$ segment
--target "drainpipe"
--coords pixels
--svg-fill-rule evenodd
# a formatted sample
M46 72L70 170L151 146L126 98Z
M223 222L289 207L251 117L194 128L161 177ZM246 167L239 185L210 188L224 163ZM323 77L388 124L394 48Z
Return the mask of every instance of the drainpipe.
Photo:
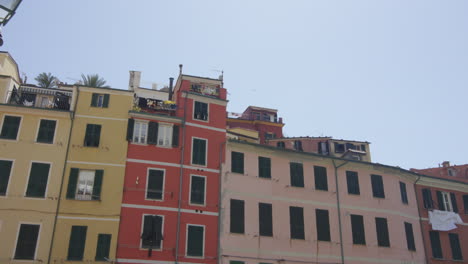
M341 213L341 209L339 191L338 176L337 169L343 166L349 162L347 161L338 166L337 167L334 159L331 161L333 162L335 178L336 192L337 205L338 215L339 229L340 245L341 259L341 263L344 264L344 256L343 241L342 228Z
M184 109L184 113L181 128L182 126L182 133L181 152L180 165L179 186L178 204L177 217L177 224L176 237L175 258L175 264L178 264L179 254L180 228L181 206L182 201L183 175L184 154L185 146L186 124L185 126L186 120L186 116L187 98L188 94L186 93L185 92Z
M423 244L425 246L423 246L425 258L425 263L427 264L429 259L427 250L426 249L426 243L424 234L423 229L422 220L422 216L421 214L419 205L420 205L417 192L416 187L417 182L420 180L421 176L419 174L417 180L413 183L414 193L415 193L417 209L418 209L419 222Z
M61 199L64 181L66 170L69 151L69 150L71 143L71 138L74 122L74 115L76 111L77 104L79 97L79 88L78 86L76 87L77 93L73 112L70 112L70 117L71 121L70 128L68 136L68 141L67 146L62 175L59 192L58 197L57 205L52 232L51 242L49 252L47 263L50 264L51 259L52 247L53 249L56 227L57 223L60 204L62 199Z
M221 143L219 153L219 168L220 172L219 173L220 178L219 176L218 195L219 193L218 200L218 233L217 254L217 263L220 264L221 262L221 247L220 249L221 241L220 242L221 234L221 222L222 224L221 217L221 212L222 192L222 166L223 148L226 144L226 138L225 141Z

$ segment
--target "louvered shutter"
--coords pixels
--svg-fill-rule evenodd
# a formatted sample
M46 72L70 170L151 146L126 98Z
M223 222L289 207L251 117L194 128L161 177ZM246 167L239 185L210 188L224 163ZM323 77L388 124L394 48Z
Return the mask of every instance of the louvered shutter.
M390 247L389 235L388 228L387 219L385 218L376 217L375 220L376 228L376 232L377 236L378 246L385 247Z
M371 175L371 182L372 186L373 196L379 198L385 198L384 188L383 184L383 180L381 175Z
M0 160L0 196L2 196L6 195L6 192L8 187L9 181L12 165L13 162L12 161L8 161Z
M92 196L92 200L101 200L101 190L102 186L103 176L104 171L102 170L96 170L95 173L93 189Z
M149 174L148 178L147 189L146 198L151 199L162 199L163 197L163 192L162 194L164 177L164 172L160 170L149 170Z
M290 235L291 239L305 239L304 232L304 221L303 208L301 207L292 207L292 205L289 209L290 213Z
M179 127L178 125L174 125L173 127L172 140L172 146L174 147L178 147L179 143Z
M452 259L455 260L463 260L463 258L459 240L459 238L458 234L452 233L448 233L449 237L452 255Z
M79 173L79 169L75 168L71 168L70 173L68 185L67 190L66 198L69 199L75 199L76 188L78 180Z
M408 204L408 201L406 188L406 184L402 182L399 182L400 187L400 191L402 203L407 204Z
M97 107L97 105L99 94L93 93L92 95L91 106L96 107Z
M404 222L406 238L407 242L407 246L408 250L410 250L415 251L416 249L415 244L413 231L412 224L410 223Z
M203 242L204 232L204 227L200 226L194 226L188 225L187 246L187 255L190 256L195 257L199 257L203 256L204 240Z
M263 203L259 203L259 235L262 236L273 236L272 219L272 206L271 204Z
M433 204L432 197L430 189L425 188L421 190L423 191L422 192L423 198L424 208L429 209L433 208Z
M262 178L271 178L271 160L270 158L262 157L258 157L259 171L259 177Z
M329 218L329 214L328 210L316 209L316 224L317 240L322 241L331 241L330 230Z
M239 173L243 174L244 172L244 153L236 152L232 151L231 154L231 171L235 173Z
M349 195L350 194L360 194L359 182L358 177L358 173L353 171L346 171L347 185Z
M130 119L132 118L128 119L127 131L126 140L131 141L132 141L133 137L134 125L135 122L134 119Z
M314 171L315 185L315 189L317 190L321 190L328 191L327 175L327 171L325 167L318 166L314 166Z
M21 224L20 229L17 240L16 248L15 253L15 259L22 260L34 260L35 254L39 232L40 226L38 225L25 224Z
M196 204L204 204L205 202L205 179L204 177L192 176L191 181L191 195L190 199L191 203Z
M352 232L353 244L360 244L365 245L366 243L365 236L365 232L363 220L363 216L361 215L351 215L351 222Z
M107 261L105 260L109 258L110 245L111 241L111 235L109 234L99 234L98 237L96 252L95 260L98 261Z
M442 259L443 257L442 251L439 234L437 231L429 231L430 240L432 252L432 256L435 258L437 258Z
M230 232L233 233L244 233L244 201L240 200L231 199L230 202Z
M108 108L110 96L109 94L104 94L103 103L102 107L107 108Z
M87 228L87 226L72 226L71 234L69 242L68 255L67 260L74 261L81 261L83 258L84 251L85 247Z
M450 197L452 206L453 212L458 213L458 208L456 200L456 197L454 193L450 193Z
M154 122L149 122L148 129L148 134L147 143L152 145L156 145L157 144L158 134L158 123Z
M45 197L45 192L47 187L48 177L50 166L50 164L36 163L32 163L29 180L27 188L26 195L28 197Z
M443 211L445 210L445 206L443 200L442 193L440 191L436 191L436 193L438 201L438 209Z

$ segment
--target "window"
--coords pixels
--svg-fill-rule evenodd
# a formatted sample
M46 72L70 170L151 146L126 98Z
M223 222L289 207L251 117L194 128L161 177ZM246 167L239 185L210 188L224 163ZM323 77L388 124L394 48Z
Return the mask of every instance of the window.
M205 227L204 226L196 225L189 225L191 224L187 225L187 246L186 255L189 257L203 257L204 253L204 231Z
M192 164L201 165L205 166L206 164L206 150L207 140L203 139L195 138L193 138L192 145Z
M21 260L34 260L35 258L37 244L39 235L40 225L28 224L21 224L19 232L17 239L16 249L15 250L14 259Z
M303 151L302 144L303 143L299 140L295 140L294 143L294 149L298 151Z
M233 233L238 233L243 234L244 232L244 202L243 200L239 200L231 199L230 202L230 232Z
M43 143L53 143L55 132L56 125L56 121L54 120L49 120L41 119L40 121L40 125L39 130L37 136L36 142Z
M371 175L371 180L373 196L377 198L385 198L383 182L382 176L378 175Z
M434 207L433 201L432 199L431 190L426 188L425 188L423 189L422 190L423 200L424 208L429 209L435 208Z
M376 228L376 232L377 236L378 246L383 247L390 247L389 234L387 222L387 219L385 218L376 217L375 220Z
M305 239L304 232L304 221L303 208L301 207L294 207L290 206L289 209L290 217L290 235L291 239Z
M466 214L468 214L468 195L463 195L464 212ZM1 172L1 168L0 170ZM0 194L1 196L1 192Z
M281 141L277 142L277 147L280 148L284 149L285 147L285 143Z
M275 133L269 132L265 132L264 137L265 135L265 139L272 139L276 138L276 137Z
M266 178L270 179L271 177L271 159L266 157L258 157L259 176L261 178Z
M317 190L321 190L328 191L327 175L327 171L325 167L318 166L314 166L315 185L315 189Z
M204 205L205 203L205 199L206 179L205 177L192 175L191 178L190 199L190 204L200 205Z
M135 121L134 124L133 137L132 141L135 143L137 143L146 144L147 140L147 136L148 124L147 122L137 121Z
M302 163L301 163L290 162L290 170L291 186L298 187L304 187L303 165Z
M91 106L94 107L98 107L107 108L109 104L109 100L110 96L109 94L101 94L93 93L92 96Z
M31 168L29 177L28 184L25 196L28 197L41 198L45 197L49 174L50 164L38 163L32 162Z
M365 144L361 144L361 151L366 152L366 145Z
M111 234L98 234L98 238L96 252L95 260L98 261L106 261L106 259L109 259L109 255L111 239Z
M83 260L83 256L85 247L86 236L87 230L87 226L72 226L68 250L67 260L72 261L79 261Z
M11 170L13 163L12 161L0 160L0 196L5 196L8 188L9 181Z
M407 242L407 246L408 250L416 251L414 250L416 250L414 237L412 225L411 223L404 222L406 238Z
M146 195L146 199L162 200L163 198L163 194L164 174L164 170L149 169L148 172L147 184Z
M344 144L336 143L336 142L334 143L335 153L344 153L345 151L345 146Z
M456 197L454 193L436 191L438 202L438 206L439 210L446 211L452 211L457 213L458 211L457 203L456 202Z
M359 195L360 194L359 181L358 177L358 173L353 171L346 171L346 175L347 183L348 194L355 194Z
M450 168L446 171L448 171L448 175L452 177L455 177L457 173L456 174L456 170L452 168Z
M158 215L143 215L143 225L141 239L141 248L148 249L161 249L161 242L163 239L163 217Z
M406 184L405 183L400 181L399 183L400 187L400 191L402 203L404 204L408 204L408 200L406 188Z
M330 232L329 216L329 212L328 210L316 209L316 222L317 240L322 241L331 241Z
M167 147L171 147L172 143L172 134L173 128L172 130L172 126L173 125L160 123L159 127L157 145L160 146Z
M245 262L243 261L231 261L233 260L229 261L229 264L245 264Z
M195 101L194 114L194 119L206 121L208 120L208 104L206 103Z
M7 116L5 115L4 117L2 129L0 133L0 138L3 139L16 140L17 138L18 133L21 121L21 117L13 116Z
M82 170L75 168L71 168L68 186L67 191L67 199L86 200L99 200L102 198L100 197L103 178L103 170Z
M452 255L452 259L455 260L463 260L463 258L459 240L458 234L454 233L448 233L449 237Z
M318 152L319 154L328 155L329 153L329 147L328 142L318 142Z
M358 244L365 245L366 243L365 236L365 232L363 220L363 216L361 215L351 215L351 222L352 234L353 244Z
M41 97L40 98L40 106L41 108L45 108L49 106L49 104L52 104L49 102L49 98L45 96Z
M262 236L273 236L272 215L272 205L267 203L259 203L259 235Z
M432 252L432 256L435 258L437 258L442 259L443 257L441 245L440 241L439 232L435 231L429 231L430 240Z
M101 125L93 124L87 124L86 131L85 135L84 146L95 147L99 147L101 129Z
M244 172L244 153L236 152L232 151L231 154L231 171L234 173L238 173L243 174Z

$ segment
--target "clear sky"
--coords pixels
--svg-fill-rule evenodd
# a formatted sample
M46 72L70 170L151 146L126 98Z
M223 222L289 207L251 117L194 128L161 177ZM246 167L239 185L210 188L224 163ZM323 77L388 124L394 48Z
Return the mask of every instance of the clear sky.
M96 0L65 1L61 0L23 0L16 14L3 30L5 44L1 49L11 53L30 82L34 83L34 77L41 72L51 72L64 82L73 83L80 78L81 73L97 73L106 79L110 87L127 89L129 70L142 70L142 86L150 88L153 81L161 86L168 83L168 77L177 77L179 64L184 64L184 73L215 78L224 70L225 85L229 93L228 111L241 112L249 105L278 109L286 124L284 131L286 136L325 136L371 142L372 161L407 168L421 168L434 167L446 159L453 164L466 164L468 145L468 0L437 1L429 0L289 0L233 0L227 1L184 0L140 0L136 1Z

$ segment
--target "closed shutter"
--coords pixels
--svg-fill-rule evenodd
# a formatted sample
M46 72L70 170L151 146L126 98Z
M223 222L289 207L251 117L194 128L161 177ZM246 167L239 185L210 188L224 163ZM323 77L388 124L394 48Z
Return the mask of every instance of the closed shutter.
M372 186L373 196L377 198L385 198L383 182L382 176L380 175L371 175L371 182Z
M272 206L271 204L263 203L259 203L259 235L262 236L273 236L272 215Z
M314 166L315 185L315 189L317 190L321 190L328 191L327 175L327 171L325 167L318 166Z
M435 258L437 258L442 259L443 257L441 245L440 241L439 232L435 231L429 231L430 240L432 252L432 256Z
M142 248L153 249L157 249L161 248L161 240L163 240L162 229L162 218L161 216L153 215L145 215L144 218L142 239Z
M192 162L193 164L202 165L206 165L206 141L201 139L196 139L195 137L193 140L193 145Z
M407 243L407 249L410 250L414 251L416 250L414 237L412 225L413 224L405 222L404 224L405 228L405 231Z
M103 176L104 171L102 170L97 170L96 169L95 174L93 189L92 196L92 200L101 200L101 190L102 186Z
M103 103L102 107L107 108L109 104L110 96L109 94L104 94Z
M291 162L290 165L290 172L291 182L291 186L298 187L304 187L303 169L303 165L304 164Z
M231 171L235 173L239 173L243 174L244 172L244 153L236 152L232 151L234 152L231 152Z
M377 236L378 246L385 247L390 247L389 234L387 220L386 218L382 218L376 217L375 220L376 228L376 232Z
M258 157L259 171L259 177L264 178L271 178L271 160L270 158L262 157Z
M317 240L322 241L331 241L330 230L329 218L329 214L328 210L316 209L316 222Z
M459 238L458 234L452 233L448 233L449 237L452 255L452 259L455 260L463 260L463 258L459 240Z
M99 94L93 93L92 95L91 106L96 107L97 107Z
M135 120L133 119L128 119L127 131L126 140L128 141L132 141L133 137L133 133Z
M36 141L42 143L52 143L53 141L56 125L56 121L52 120L41 120L39 130Z
M21 121L21 117L11 116L4 116L3 126L0 134L0 138L16 140L19 127Z
M424 208L429 209L433 208L433 202L431 193L430 189L425 188L421 190L423 191L422 192L423 198Z
M72 226L71 234L69 242L69 244L67 260L72 261L80 261L83 259L83 255L85 247L87 228L87 226Z
M69 199L75 199L76 190L78 179L79 173L79 169L75 168L71 168L70 173L68 185L67 190L66 198Z
M291 207L293 206L289 207L290 215L290 235L291 239L305 239L304 232L304 221L303 208L301 207Z
M204 227L202 226L196 226L188 225L187 248L187 256L198 257L202 257L204 252L204 243L203 239L204 235Z
M84 146L98 147L100 142L100 139L101 125L91 124L87 124L85 138Z
M99 234L98 237L96 252L95 260L98 261L106 261L106 259L109 259L109 255L111 239L111 235L109 234Z
M172 146L174 147L178 147L179 143L179 127L178 125L174 125L173 127L172 142Z
M164 176L164 172L160 170L149 170L149 171L146 196L147 199L163 199L163 188Z
M468 214L468 195L463 195L464 212L466 214Z
M347 185L349 195L350 194L360 194L359 182L358 177L358 173L353 171L346 171Z
M401 197L402 203L407 204L408 204L408 201L406 188L406 184L402 182L399 182L400 188Z
M245 264L245 262L243 261L231 261L233 260L229 261L229 264Z
M438 202L438 209L443 211L446 210L443 200L442 193L440 191L436 191L437 198Z
M203 205L205 202L205 177L193 176L191 178L191 185L190 202L193 204L198 204Z
M2 196L6 195L6 192L8 187L9 181L12 165L13 162L12 161L8 161L0 160L0 196Z
M32 163L29 179L26 195L28 197L45 197L45 193L47 186L50 164L34 163Z
M25 224L21 224L19 233L18 235L16 249L14 258L22 260L34 260L39 232L40 226L38 225Z
M450 193L450 197L452 206L453 212L458 213L458 208L456 200L456 197L454 193Z
M361 215L351 215L351 222L352 234L353 244L360 244L365 245L366 243L365 236L365 232L363 220L363 216Z
M148 127L148 134L147 143L152 145L156 145L157 144L158 134L158 123L154 122L149 122Z
M230 202L230 232L233 233L244 233L244 201L240 200L231 199Z

